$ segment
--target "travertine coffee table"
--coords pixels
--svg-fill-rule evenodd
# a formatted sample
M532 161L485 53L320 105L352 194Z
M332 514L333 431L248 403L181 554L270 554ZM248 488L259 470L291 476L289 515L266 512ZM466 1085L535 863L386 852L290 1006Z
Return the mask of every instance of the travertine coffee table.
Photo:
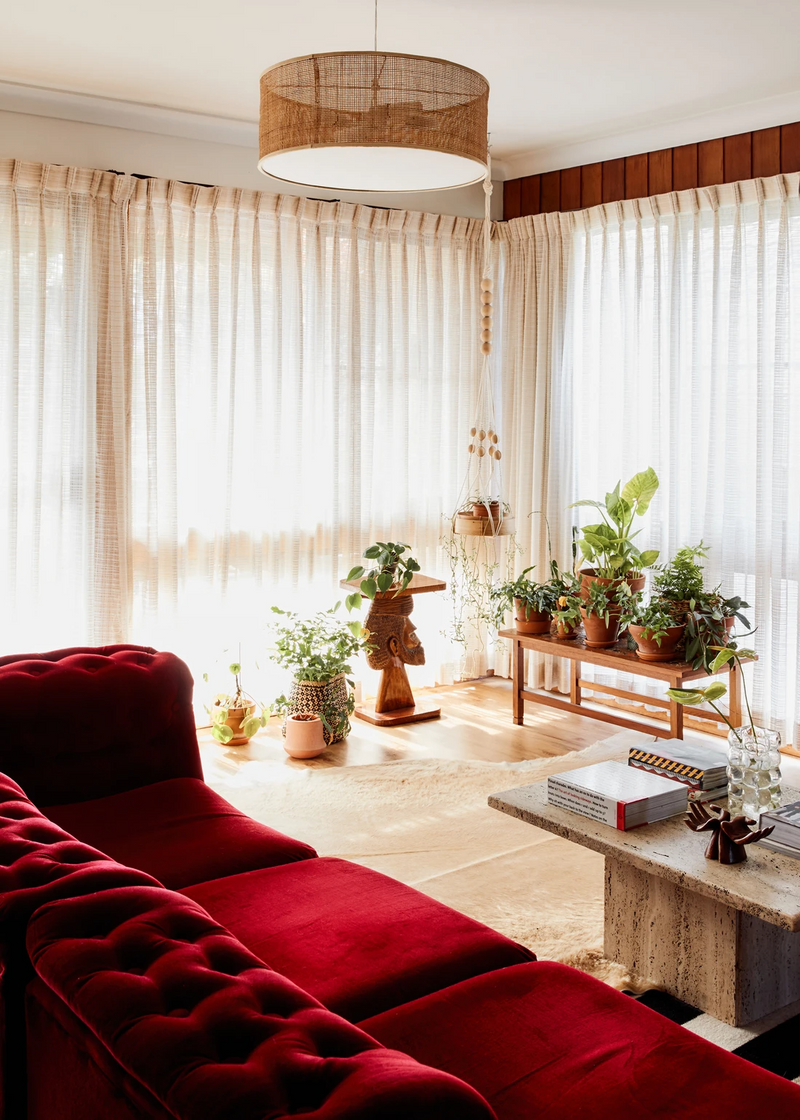
M672 994L732 1025L744 1025L800 998L800 863L757 845L748 845L748 862L728 867L703 858L708 836L691 832L679 817L624 832L548 804L546 781L492 795L489 806L598 852L605 856L605 955L624 965L634 974L657 983ZM784 789L783 804L800 799L800 790Z

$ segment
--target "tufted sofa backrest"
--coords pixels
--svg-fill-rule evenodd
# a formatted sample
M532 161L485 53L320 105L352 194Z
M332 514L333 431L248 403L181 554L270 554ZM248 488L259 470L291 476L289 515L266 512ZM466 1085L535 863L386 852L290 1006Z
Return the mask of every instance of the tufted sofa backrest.
M495 1115L482 1097L460 1080L424 1066L400 1052L387 1050L355 1027L335 1015L281 975L266 967L194 902L160 888L130 887L48 904L34 915L28 930L28 952L39 975L106 1047L114 1058L180 1120L281 1120L408 1120L490 1120Z
M89 800L171 778L184 777L202 778L192 705L193 680L185 663L172 654L139 647L110 646L99 649L62 650L30 657L0 659L0 706L5 722L0 744L0 769L20 783L29 797L38 805L57 805Z

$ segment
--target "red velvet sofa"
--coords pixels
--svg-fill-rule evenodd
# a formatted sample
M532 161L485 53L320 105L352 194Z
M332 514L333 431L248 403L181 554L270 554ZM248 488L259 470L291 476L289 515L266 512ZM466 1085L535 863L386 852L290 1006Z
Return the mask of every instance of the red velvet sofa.
M186 666L172 655L134 646L0 659L0 695L7 723L0 749L0 873L0 976L3 1104L6 1120L78 1120L147 1117L332 1120L525 1120L529 1118L704 1117L710 1108L728 1117L800 1115L800 1088L701 1040L646 1008L573 969L540 961L508 939L398 882L347 861L317 856L313 849L239 813L203 783L192 712L192 682Z

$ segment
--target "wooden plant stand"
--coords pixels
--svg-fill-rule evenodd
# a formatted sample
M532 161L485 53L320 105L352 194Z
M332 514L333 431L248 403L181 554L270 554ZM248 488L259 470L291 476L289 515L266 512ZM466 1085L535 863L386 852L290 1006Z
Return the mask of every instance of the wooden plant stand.
M415 628L409 618L413 608L413 595L446 589L446 582L416 573L407 588L397 594L392 591L385 594L379 593L371 603L364 625L376 635L377 648L368 658L368 664L374 659L379 663L371 666L382 668L377 699L372 703L355 708L355 717L379 726L389 727L441 717L441 707L431 702L415 702L406 671L406 663L424 664L424 650L416 639ZM360 580L344 581L339 585L349 591L360 590Z
M524 635L511 629L499 631L499 636L512 640L513 692L513 723L523 725L525 701L587 716L610 724L643 732L657 737L682 739L684 731L684 707L666 698L655 697L581 679L581 663L596 665L663 681L666 688L685 688L690 683L710 676L704 669L694 670L687 662L643 662L623 639L610 649L596 650L587 649L582 636L572 640L560 640L552 635ZM559 699L548 693L533 692L525 689L524 654L525 649L568 659L570 663L570 701ZM584 706L583 692L600 693L668 710L669 726L660 727L625 717L612 711L600 711ZM742 723L741 693L741 674L732 660L721 672L729 672L729 717L734 727ZM691 716L724 723L722 717L715 711L692 707Z

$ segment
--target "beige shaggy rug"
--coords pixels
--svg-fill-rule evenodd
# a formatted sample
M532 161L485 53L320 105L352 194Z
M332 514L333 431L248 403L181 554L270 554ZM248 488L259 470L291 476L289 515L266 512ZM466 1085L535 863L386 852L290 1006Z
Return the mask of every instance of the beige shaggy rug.
M605 759L626 757L628 744L639 737L636 732L621 732L577 753L513 764L463 761L422 760L344 767L265 761L249 761L227 780L215 776L212 784L224 797L253 817L313 845L321 855L343 857L388 874L469 915L531 948L539 957L571 964L617 987L646 988L620 966L603 958L603 858L597 854L487 807L489 794L544 779L550 774Z

